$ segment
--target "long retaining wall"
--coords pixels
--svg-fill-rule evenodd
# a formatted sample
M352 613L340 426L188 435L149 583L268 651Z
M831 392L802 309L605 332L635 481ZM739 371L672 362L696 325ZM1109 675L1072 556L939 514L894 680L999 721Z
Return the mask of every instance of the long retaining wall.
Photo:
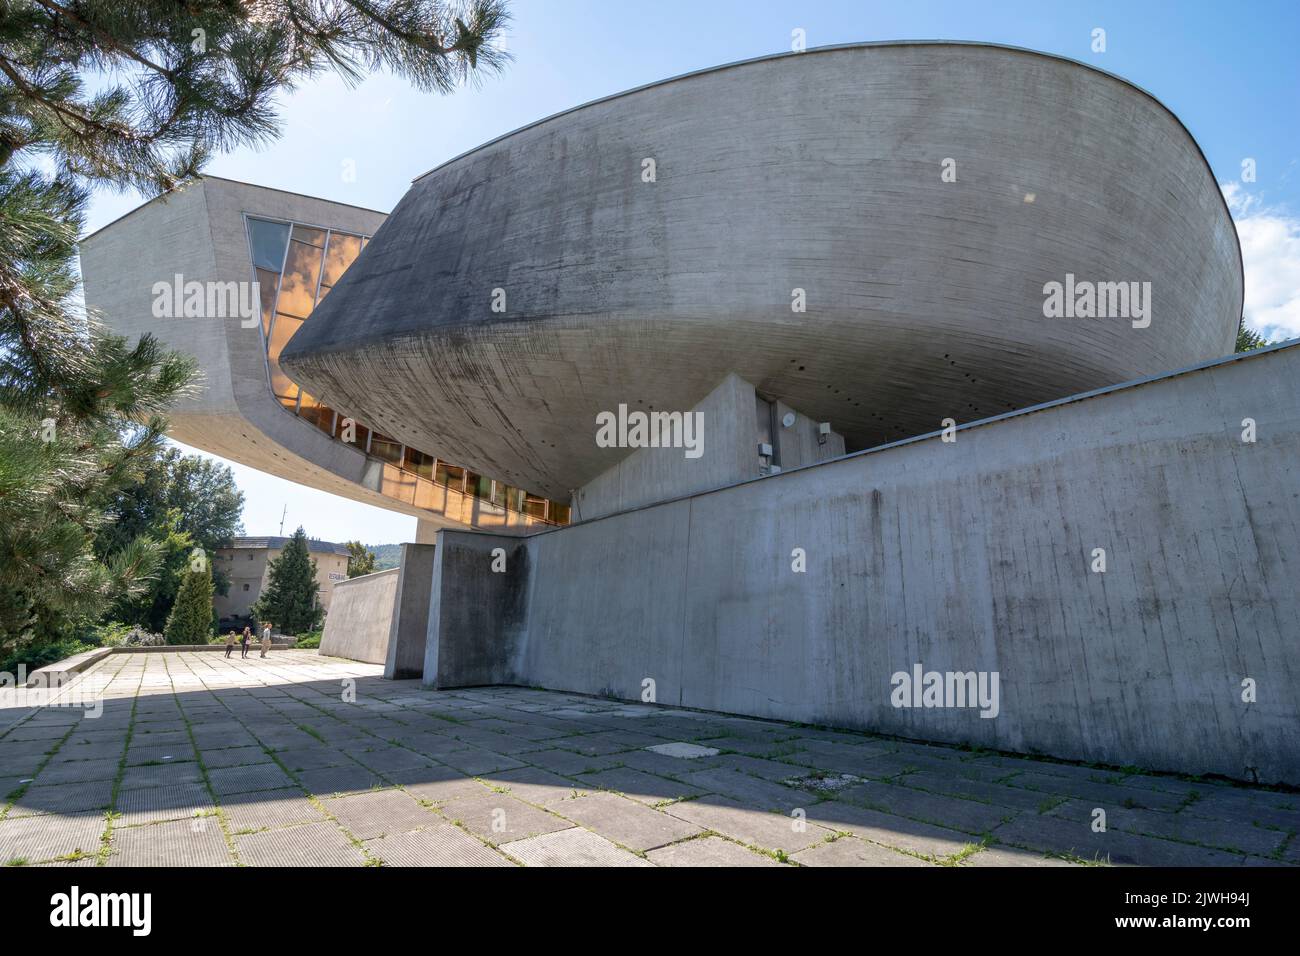
M439 531L424 680L438 687L504 682L640 699L650 680L658 702L1112 764L1300 785L1300 347L1294 344L960 428L951 443L936 435L528 537L503 574L490 570L491 549L512 545L490 535ZM976 707L894 706L894 674L931 671L997 675L997 716L983 718ZM1254 421L1255 442L1243 440L1246 418Z
M342 581L335 585L329 612L326 618L319 650L320 654L376 664L387 664L399 579L399 569L394 568Z

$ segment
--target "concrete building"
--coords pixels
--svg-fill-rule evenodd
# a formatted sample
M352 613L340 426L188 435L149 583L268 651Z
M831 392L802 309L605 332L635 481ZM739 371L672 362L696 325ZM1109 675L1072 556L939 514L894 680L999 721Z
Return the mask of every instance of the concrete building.
M214 606L221 621L252 617L251 608L268 583L268 567L271 561L277 559L290 539L286 537L242 537L234 539L230 546L218 549L215 556L217 567L225 571L231 582L227 595L214 595ZM308 545L310 555L316 565L317 597L319 604L328 612L331 606L335 585L347 580L349 552L345 545L310 539Z
M1293 568L1300 562L1300 348L1231 357L1244 286L1236 232L1209 165L1187 128L1154 97L1113 75L1058 57L988 44L909 42L836 47L737 63L653 84L549 117L454 159L418 179L390 216L213 179L149 204L88 239L82 252L88 299L119 329L154 332L198 351L216 383L177 419L184 440L306 483L419 516L421 529L398 570L348 582L321 647L439 687L515 683L1160 769L1300 784L1300 644ZM253 318L157 319L144 290L181 272L220 280L258 275L263 303ZM991 681L1001 698L982 710L898 692L915 671ZM344 416L367 436L344 441Z

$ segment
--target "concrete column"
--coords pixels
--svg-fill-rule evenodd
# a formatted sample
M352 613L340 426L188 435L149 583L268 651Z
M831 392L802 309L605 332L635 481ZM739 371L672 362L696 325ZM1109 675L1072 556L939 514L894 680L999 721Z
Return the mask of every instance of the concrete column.
M400 574L397 585L385 663L384 677L388 679L414 678L422 676L435 551L433 544L404 543L402 547Z
M516 683L515 650L525 628L529 561L526 540L515 536L440 530L433 559L423 677L425 686L440 688Z

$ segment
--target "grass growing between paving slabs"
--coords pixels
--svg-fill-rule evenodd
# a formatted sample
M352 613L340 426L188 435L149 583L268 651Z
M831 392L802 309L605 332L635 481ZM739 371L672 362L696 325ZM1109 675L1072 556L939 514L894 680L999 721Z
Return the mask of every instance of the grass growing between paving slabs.
M183 731L197 766L184 775L212 806L189 820L213 818L222 831L198 844L238 865L309 862L315 865L418 865L428 861L540 865L569 861L670 865L726 864L970 866L1008 862L1103 865L1118 852L1120 862L1297 863L1300 799L1289 793L1137 773L1133 768L1102 768L841 731L517 688L432 692L409 682L379 682L376 669L292 651L265 662L227 662L202 654L143 655L121 673L101 672L121 697L134 692L114 776L98 864L116 850L123 787L155 778L138 770L157 764L172 731ZM1111 814L1110 834L1093 838L1080 810L1100 805ZM127 750L140 748L142 730L163 742L132 759ZM497 833L489 821L493 807L509 816L508 828ZM356 681L357 700L341 699L339 679ZM156 822L131 830L138 853ZM793 810L803 810L806 829L797 833Z

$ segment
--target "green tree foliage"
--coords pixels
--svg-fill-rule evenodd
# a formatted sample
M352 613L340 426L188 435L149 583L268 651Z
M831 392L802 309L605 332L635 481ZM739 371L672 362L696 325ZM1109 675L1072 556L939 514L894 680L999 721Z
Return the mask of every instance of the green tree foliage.
M271 621L285 634L294 634L314 630L323 620L324 612L317 602L317 568L315 560L310 557L307 538L303 529L299 527L277 558L271 560L268 566L268 584L253 606L253 614L260 621Z
M213 151L270 140L278 130L276 95L326 70L352 81L378 68L402 75L420 89L445 92L503 66L509 57L495 45L508 19L503 0L260 0L256 3L218 0L0 0L0 655L69 635L101 615L113 601L143 599L168 559L170 535L184 533L202 541L183 507L176 527L154 522L96 548L123 490L138 482L159 452L167 410L194 380L193 363L146 335L133 343L108 333L79 306L75 242L83 229L88 187L95 184L154 193L181 187Z
M349 552L348 577L352 578L376 572L376 555L359 541L351 541L346 543Z
M1243 316L1239 322L1235 352L1240 353L1250 351L1273 344L1259 333L1247 327Z
M243 497L228 466L170 447L145 465L139 479L116 494L109 508L109 523L95 541L96 554L112 554L130 540L143 536L161 546L162 564L156 577L144 594L119 601L112 611L114 619L160 632L178 590L186 562L195 546L210 556L243 531L241 520ZM226 594L230 586L225 569L215 563L212 569L215 593Z
M200 554L196 555L186 566L176 598L163 632L168 644L206 644L213 631L213 588L211 572L211 563Z

